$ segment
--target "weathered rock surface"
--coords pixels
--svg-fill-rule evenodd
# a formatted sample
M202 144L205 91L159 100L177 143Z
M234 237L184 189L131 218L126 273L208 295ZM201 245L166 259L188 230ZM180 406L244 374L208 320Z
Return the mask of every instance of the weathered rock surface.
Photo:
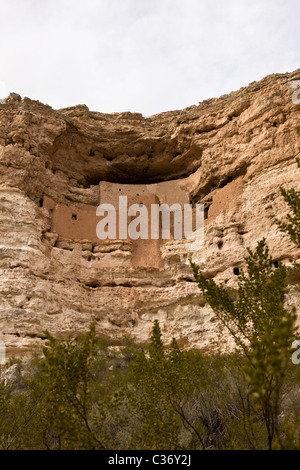
M266 237L273 258L288 264L290 258L299 259L300 253L284 234L279 232L274 218L284 218L287 208L279 192L279 186L300 188L299 173L295 161L300 145L296 130L299 125L299 105L293 104L291 82L300 79L300 70L288 74L271 75L240 90L180 111L165 112L145 119L141 114L126 113L104 114L91 111L84 105L58 110L12 93L0 107L0 337L7 345L7 354L23 354L42 344L46 328L55 336L79 335L86 331L91 321L95 321L98 334L118 340L125 334L143 342L149 337L154 319L159 319L165 340L169 341L174 336L184 345L208 349L211 340L216 338L216 325L210 308L204 301L194 281L188 260L191 256L205 272L230 287L236 286L235 267L241 267L248 247L253 248L262 237ZM57 204L78 209L99 204L99 182L106 181L113 183L147 185L173 180L189 191L191 203L205 203L208 217L205 221L205 243L201 250L194 252L187 251L185 241L173 240L160 244L161 264L152 266L141 266L132 262L135 246L128 240L117 240L100 243L87 239L65 238L52 230L51 211L42 204L46 196ZM296 306L300 313L300 297L295 280L291 279L292 286L287 303Z

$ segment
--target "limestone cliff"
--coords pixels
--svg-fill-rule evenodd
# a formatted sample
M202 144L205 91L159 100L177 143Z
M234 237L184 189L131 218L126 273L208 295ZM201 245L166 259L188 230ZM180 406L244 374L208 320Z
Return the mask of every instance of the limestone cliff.
M300 79L299 70L292 73L271 75L240 90L179 111L167 112L145 118L141 114L127 113L105 114L91 111L84 105L58 110L12 93L0 108L0 339L6 343L8 354L22 354L43 343L45 328L56 336L79 335L86 331L91 321L95 321L98 334L117 340L126 334L142 341L148 339L154 319L159 318L165 340L170 340L174 336L184 345L205 349L217 333L212 313L195 284L188 260L191 256L204 271L229 287L235 287L237 268L242 267L248 246L253 248L259 239L266 237L273 259L289 264L289 258L299 259L300 253L287 237L278 231L274 219L284 217L288 210L279 192L279 186L300 188L299 175L295 161L300 145L296 130L299 125L299 106L292 102L292 81ZM101 183L136 188L138 197L145 192L169 200L179 193L191 203L203 203L205 207L205 242L203 249L190 253L182 240L170 240L149 245L137 244L129 240L99 241L90 235L89 224L101 199ZM300 297L294 279L290 279L292 288L288 298L289 305L296 305L300 313ZM76 230L75 222L78 216L84 223L84 230Z

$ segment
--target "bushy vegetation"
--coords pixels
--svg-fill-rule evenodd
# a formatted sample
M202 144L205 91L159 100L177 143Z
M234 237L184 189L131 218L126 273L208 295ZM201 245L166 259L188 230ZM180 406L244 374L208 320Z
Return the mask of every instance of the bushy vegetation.
M282 364L278 365L279 358L261 363L266 367L280 371L280 376L274 378L274 387L270 383L268 368L263 381L260 369L260 350L250 357L253 362L258 357L256 375L251 369L248 358L240 350L230 354L205 354L195 350L182 350L174 338L169 348L163 348L159 323L155 320L150 346L141 348L133 344L117 348L96 340L94 324L81 340L56 340L48 333L48 340L41 357L34 357L24 362L18 361L3 368L0 392L0 449L111 449L165 449L169 450L216 449L266 449L270 447L270 428L266 424L266 413L276 413L271 448L300 448L298 429L300 417L300 398L298 394L300 367L284 360L285 372L281 372Z

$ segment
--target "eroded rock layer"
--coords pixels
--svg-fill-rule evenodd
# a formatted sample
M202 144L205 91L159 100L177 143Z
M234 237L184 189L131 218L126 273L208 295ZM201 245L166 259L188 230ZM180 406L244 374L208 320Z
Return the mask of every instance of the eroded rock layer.
M232 288L236 286L238 268L242 267L248 247L254 248L259 239L266 237L273 259L289 264L290 258L299 259L300 253L284 234L279 232L275 220L284 218L288 210L279 192L280 187L300 189L299 176L295 159L299 152L299 139L295 130L299 125L299 106L292 101L292 82L300 79L299 70L289 74L272 75L228 95L208 100L180 111L167 112L146 118L139 114L129 113L105 114L91 111L84 105L58 110L12 93L0 108L0 339L5 342L8 355L25 353L42 344L46 328L55 336L79 335L86 331L91 321L95 321L98 334L119 341L125 334L143 342L149 338L154 319L159 319L166 343L175 336L182 345L207 349L216 337L216 325L212 313L195 284L188 258L197 262L205 273ZM186 240L163 240L139 242L128 239L98 240L93 231L96 209L103 197L108 204L116 191L124 188L136 202L154 201L202 203L205 207L204 247L191 252L187 249ZM300 313L299 279L290 278L291 290L287 300L288 305L296 305Z

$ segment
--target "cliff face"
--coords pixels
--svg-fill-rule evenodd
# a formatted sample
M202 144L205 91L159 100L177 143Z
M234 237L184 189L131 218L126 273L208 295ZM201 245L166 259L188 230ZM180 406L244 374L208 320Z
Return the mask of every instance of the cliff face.
M295 161L299 151L299 140L295 130L299 125L299 105L293 104L291 82L300 79L300 69L290 74L271 75L240 90L180 111L168 112L146 118L139 114L126 113L104 114L91 111L84 105L58 110L12 93L0 107L0 338L5 342L8 354L22 354L43 342L43 330L48 329L54 336L79 335L86 331L91 321L95 321L98 334L116 339L128 334L140 341L148 339L154 319L159 319L165 340L169 341L174 336L184 345L206 349L216 336L216 327L210 308L204 301L194 281L188 261L191 257L209 275L231 288L237 284L233 268L241 267L248 247L254 248L259 239L266 237L273 258L288 264L290 258L299 259L300 253L287 237L279 232L273 219L285 217L287 208L279 192L279 186L300 188L299 175ZM81 213L87 227L101 200L101 189L110 188L138 188L138 197L144 192L167 201L180 194L190 202L205 204L205 241L202 249L190 253L182 240L159 241L155 246L125 240L98 241L89 235L90 231L65 231ZM300 310L300 296L291 278L292 287L287 302Z

